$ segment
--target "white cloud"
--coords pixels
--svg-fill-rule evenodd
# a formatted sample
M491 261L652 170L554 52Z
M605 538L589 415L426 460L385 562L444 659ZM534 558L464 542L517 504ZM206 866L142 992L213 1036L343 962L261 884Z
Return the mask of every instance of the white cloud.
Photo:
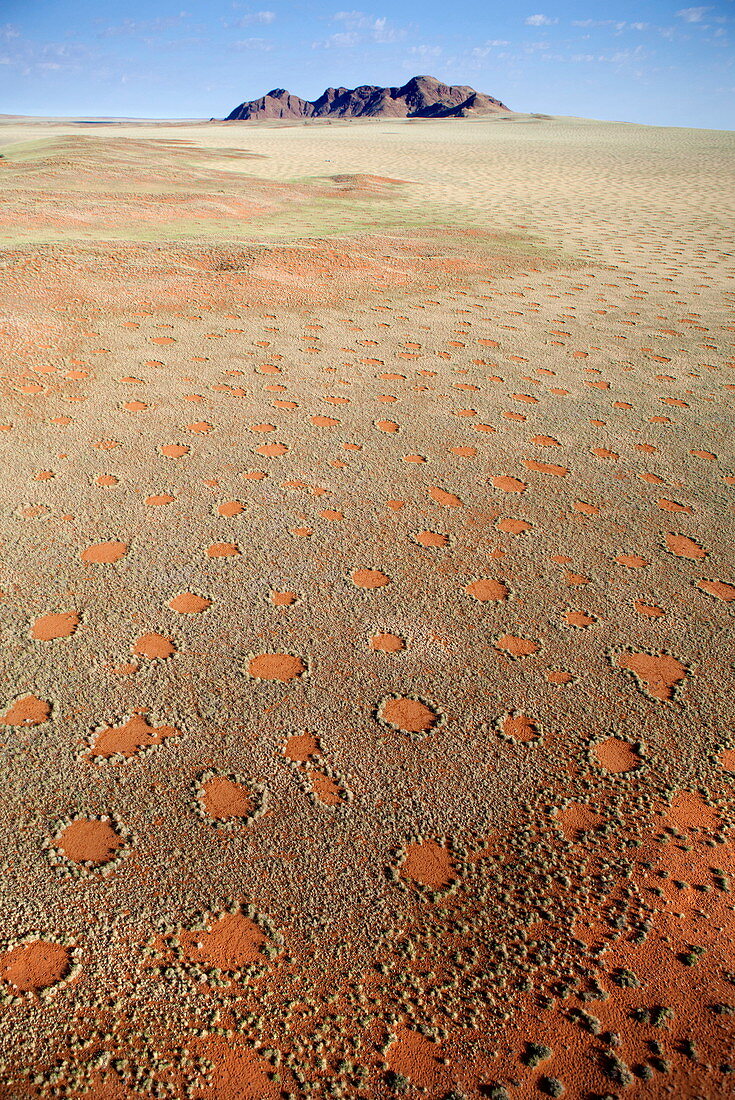
M276 13L266 10L248 13L230 22L223 24L228 27L244 27L255 24L264 25L272 24L276 18Z
M491 53L493 49L500 47L506 47L510 45L510 42L506 40L489 40L481 46L473 48L470 56L475 59L481 59L485 58Z
M709 6L699 6L682 9L676 12L677 17L682 18L685 22L694 23L698 23L703 20L707 12L711 10Z
M420 45L410 47L408 53L414 57L424 59L430 59L439 57L442 53L442 48L438 46Z
M316 49L321 48L352 48L357 45L360 40L359 36L354 32L339 32L330 36L324 40L312 42L312 48Z
M333 17L333 21L342 23L351 29L356 30L366 30L379 31L383 29L387 23L386 17L375 17L359 11L339 11Z
M543 14L535 14L525 18L524 23L529 26L549 26L558 23L558 19L553 19Z
M181 10L177 15L166 17L158 17L148 20L137 20L126 18L119 24L109 25L100 29L97 34L101 37L144 36L160 33L179 26L182 22L190 17L190 13Z
M332 21L341 24L344 29L329 36L326 40L312 42L312 48L350 48L365 43L386 44L396 42L405 37L405 30L393 26L386 17L370 15L360 11L341 11L334 14Z
M273 50L273 44L264 39L253 37L233 42L234 49L267 52Z
M648 24L637 23L629 24L625 21L607 20L599 20L588 19L584 20L573 20L571 25L580 28L605 27L610 27L619 32L629 26L635 29L643 29Z
M12 41L12 52L0 58L0 63L24 77L40 74L57 72L76 73L83 71L89 71L92 64L100 59L100 55L83 43L67 42L55 42L37 43L14 33L6 36L2 33L5 29L0 27L0 38L6 37Z
M351 32L365 32L368 38L379 43L386 43L396 41L402 37L402 33L393 28L386 17L378 17L357 11L351 12L339 12L334 15L334 21L340 22Z

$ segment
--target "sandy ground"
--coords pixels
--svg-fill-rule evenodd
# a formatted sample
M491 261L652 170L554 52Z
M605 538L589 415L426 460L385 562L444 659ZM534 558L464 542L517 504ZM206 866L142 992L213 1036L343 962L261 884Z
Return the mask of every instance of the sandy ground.
M0 1096L241 1100L335 1096L442 1100L730 1096L734 1086L733 850L735 751L732 648L735 343L735 134L523 117L472 122L385 122L284 126L183 123L110 126L0 119L1 626Z

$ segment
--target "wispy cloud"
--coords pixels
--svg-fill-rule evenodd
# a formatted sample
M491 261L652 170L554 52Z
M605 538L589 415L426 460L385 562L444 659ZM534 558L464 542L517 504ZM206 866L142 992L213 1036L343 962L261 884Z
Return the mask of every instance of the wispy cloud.
M359 43L360 39L359 35L354 32L338 32L329 36L323 40L315 41L311 44L313 49L323 48L327 49L336 48L353 48Z
M602 20L587 19L583 20L571 20L571 26L584 29L599 28L609 28L619 33L627 29L633 30L641 32L650 29L651 25L645 22L636 22L618 21L610 19Z
M525 17L524 23L529 26L533 26L537 27L542 26L550 26L558 23L558 19L549 17L543 14L535 14Z
M676 16L689 23L698 23L702 22L706 15L712 8L708 6L698 6L682 9L676 12Z
M252 37L232 42L232 47L238 50L261 52L270 52L273 48L273 43L258 37Z
M226 28L242 28L253 25L271 25L276 19L276 13L268 10L250 12L231 20L222 20L222 25Z
M489 40L481 46L472 48L471 55L472 59L479 60L488 57L495 49L507 47L511 44L508 40L497 40Z
M311 48L351 48L368 43L385 44L397 42L405 37L406 31L390 23L387 17L371 15L360 11L339 11L332 17L332 21L340 25L343 29L332 34L325 39L313 42Z
M380 43L397 41L404 33L396 28L383 16L377 17L358 11L338 12L333 17L335 22L339 22L351 32L361 32L374 41Z
M409 55L415 58L425 60L438 58L442 54L443 50L440 46L433 46L422 44L423 45L411 46L407 51Z
M182 10L178 14L168 17L158 17L148 20L124 19L120 24L111 24L100 28L97 32L98 36L106 38L115 37L148 37L171 29L180 26L183 22L191 17L190 13Z
M55 42L37 43L25 38L19 34L13 34L3 40L13 43L10 52L0 56L0 64L24 77L53 72L77 73L89 70L90 65L99 64L100 56L82 43L61 43Z

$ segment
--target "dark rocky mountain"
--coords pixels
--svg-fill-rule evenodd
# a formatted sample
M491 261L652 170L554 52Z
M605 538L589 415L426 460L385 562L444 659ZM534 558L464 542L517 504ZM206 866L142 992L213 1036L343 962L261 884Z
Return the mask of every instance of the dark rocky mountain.
M432 118L469 117L480 114L509 111L507 107L494 97L478 92L468 86L448 86L429 76L416 76L400 87L363 86L353 89L329 87L316 101L307 101L281 88L274 89L259 99L242 103L231 112L225 121L284 119L383 117Z

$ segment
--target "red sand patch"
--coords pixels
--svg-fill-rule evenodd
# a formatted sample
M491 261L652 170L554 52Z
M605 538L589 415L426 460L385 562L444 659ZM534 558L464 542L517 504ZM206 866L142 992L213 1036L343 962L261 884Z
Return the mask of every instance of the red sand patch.
M178 458L190 453L191 448L187 445L179 444L167 444L160 447L160 453L166 457L174 458Z
M47 614L36 619L31 628L31 637L37 640L47 641L72 636L81 620L77 612L61 612Z
M182 614L194 614L202 612L211 606L212 601L208 599L189 592L185 592L180 594L170 601L168 606L175 611Z
M286 758L296 762L305 763L314 757L318 757L321 753L318 738L314 734L306 732L302 734L296 735L289 737L283 751Z
M566 476L569 472L568 468L558 465L543 462L533 459L524 460L523 464L528 470L557 476Z
M430 530L425 530L414 535L414 541L420 545L427 548L442 548L449 545L449 536L443 533L437 532Z
M237 545L230 543L216 543L208 547L207 552L207 556L211 558L217 558L237 556L241 553Z
M238 501L229 501L218 505L217 510L218 515L229 518L239 515L245 510L245 505Z
M424 886L434 889L440 888L449 884L455 876L454 866L450 852L432 839L408 844L405 851L405 859L401 867L402 874Z
M306 672L306 666L302 658L288 653L266 653L251 658L248 663L248 672L251 677L263 680L273 680L281 682L288 682L298 678Z
M666 614L663 609L655 605L647 604L639 600L635 600L633 606L637 613L649 618L658 618Z
M389 697L383 700L379 708L379 717L389 725L404 732L411 732L416 733L427 732L435 728L440 722L439 714L421 701L410 697Z
M203 783L200 797L200 801L203 809L210 818L217 819L225 819L233 817L248 817L252 814L255 807L252 799L247 789L233 780L223 776L216 776Z
M676 658L666 653L655 655L644 652L629 653L624 652L617 655L614 663L620 668L632 672L642 689L653 698L663 701L672 699L676 686L684 679L688 672L687 667Z
M429 489L429 495L435 502L448 507L455 507L462 506L462 500L457 496L439 487L433 487Z
M128 758L137 754L141 749L160 744L169 737L178 736L180 731L170 726L152 727L143 716L136 714L118 727L109 727L96 733L88 755L92 758L107 758L118 754Z
M110 541L91 545L81 553L81 560L88 563L105 564L115 563L127 554L128 547L125 543L118 541Z
M183 949L188 960L209 967L227 971L236 970L261 958L260 946L266 942L266 936L255 922L238 912L224 914L206 932L182 932L179 937Z
M672 800L669 810L668 815L678 828L689 829L702 829L717 830L721 824L721 817L717 809L706 803L698 793L688 790L684 790L677 793Z
M394 653L399 652L405 649L405 642L400 636L390 633L379 633L371 637L370 642L370 646L372 650L388 653Z
M574 510L582 514L590 516L595 516L600 514L600 508L585 501L576 501L573 505Z
M152 659L164 659L169 657L176 652L176 648L171 639L154 632L140 636L131 648L134 655L142 656Z
M588 613L579 611L570 611L565 612L563 616L564 621L567 625L582 629L591 626L596 620L594 616Z
M719 756L719 760L723 768L727 771L735 773L735 749L728 749L722 751Z
M206 1056L214 1068L215 1089L211 1100L280 1100L284 1093L278 1083L271 1080L273 1070L271 1064L248 1047L234 1045L230 1035L225 1037L212 1034L204 1048ZM93 1100L118 1100L118 1097L103 1096L93 1097ZM119 1100L128 1100L121 1095Z
M601 815L592 810L588 806L578 802L572 802L564 809L558 812L555 819L560 825L567 839L572 840L579 835L601 824L604 819Z
M503 733L517 741L524 743L538 741L540 737L539 729L536 722L531 718L524 714L512 714L507 716L503 719L502 726Z
M29 695L15 701L0 719L0 725L29 727L38 725L47 721L51 714L51 704L33 695Z
M676 556L693 560L701 560L707 557L707 551L702 548L695 540L683 535L667 533L665 537L666 545L669 551Z
M527 485L519 479L505 475L491 477L491 481L495 488L508 493L521 493L525 492Z
M617 773L623 773L635 770L641 763L640 758L633 748L627 741L613 735L594 746L593 752L601 766L608 772Z
M323 804L329 806L334 806L342 804L343 800L342 793L342 789L337 779L327 774L317 771L310 771L308 776L312 791L316 798Z
M532 529L532 524L524 520L509 517L499 518L496 524L497 529L505 533L516 535L522 534Z
M517 658L527 657L536 653L540 650L540 643L534 640L509 634L504 634L497 639L495 643L497 648L507 653L511 656Z
M378 570L372 569L359 569L352 572L352 581L355 586L361 588L370 589L384 586L390 583L390 578L385 574Z
M270 601L273 606L278 607L288 607L293 605L297 600L297 593L290 591L279 591L273 590L270 594Z
M91 819L77 819L63 829L56 842L56 846L70 861L79 863L84 862L99 864L108 862L124 842L109 822Z
M0 956L0 978L11 985L18 992L36 992L56 984L66 976L70 967L70 954L68 948L54 942L40 939L21 945Z
M732 602L735 598L735 585L717 580L701 580L696 583L701 589L710 595L725 602Z
M642 556L633 554L620 554L614 560L619 564L631 569L642 568L649 564Z
M449 1085L451 1079L449 1069L441 1063L442 1048L418 1032L402 1027L398 1030L396 1039L390 1046L386 1054L386 1062L393 1071L408 1079L415 1086L436 1096L438 1089Z
M477 580L466 586L465 591L479 602L498 601L505 600L509 595L508 589L503 582L489 578L485 578Z

